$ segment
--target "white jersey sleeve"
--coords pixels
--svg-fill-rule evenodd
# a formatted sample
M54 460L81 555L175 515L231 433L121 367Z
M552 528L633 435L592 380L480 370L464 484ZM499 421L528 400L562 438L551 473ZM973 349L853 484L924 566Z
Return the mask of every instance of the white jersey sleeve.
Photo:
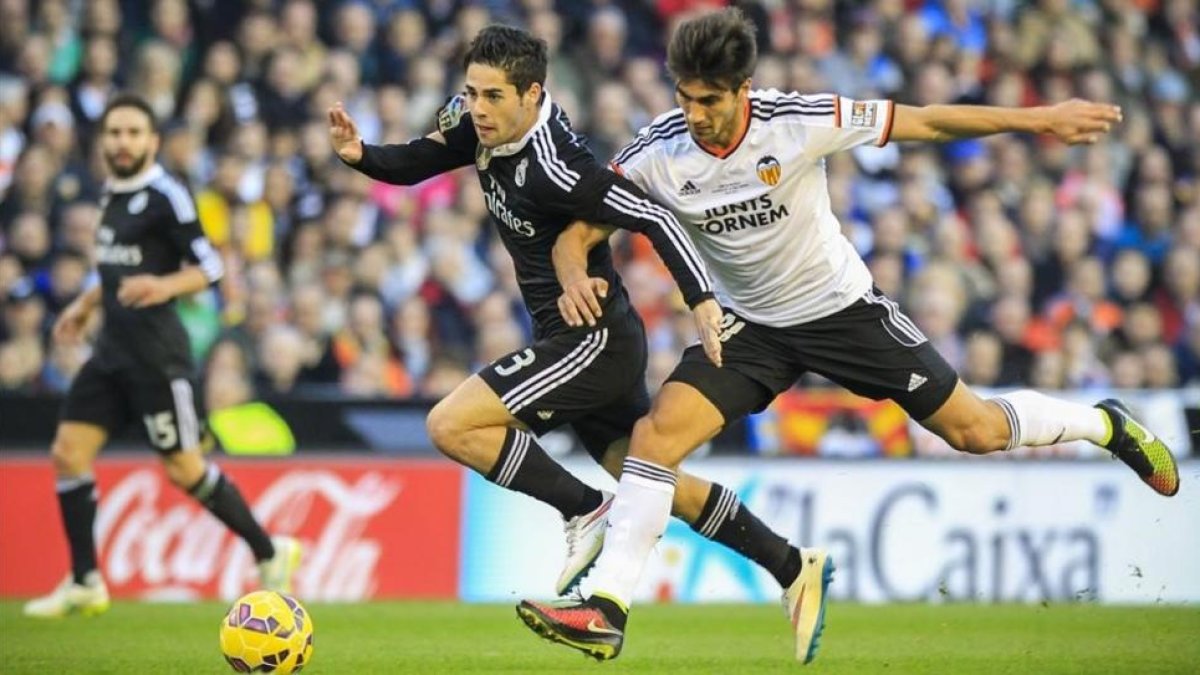
M804 123L808 128L806 147L812 158L820 157L870 143L882 147L889 140L895 113L895 103L889 100L856 100L832 94L813 97L832 102L832 112L824 115L810 115L804 117Z
M681 110L675 109L657 117L651 124L640 130L636 137L614 155L609 168L630 180L647 192L651 192L654 170L653 159L662 145L677 142L687 135L687 127Z

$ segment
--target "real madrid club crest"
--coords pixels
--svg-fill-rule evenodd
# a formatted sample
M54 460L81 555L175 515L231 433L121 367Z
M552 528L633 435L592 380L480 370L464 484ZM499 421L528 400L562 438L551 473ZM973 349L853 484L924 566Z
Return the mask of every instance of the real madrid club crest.
M757 177L764 183L769 186L774 186L778 184L781 178L782 170L780 163L775 157L768 155L759 159L756 166Z
M515 173L515 182L518 187L522 187L525 183L528 164L528 157L521 159L516 168Z
M136 215L144 211L148 203L148 192L143 190L133 196L128 203L128 212L132 215Z

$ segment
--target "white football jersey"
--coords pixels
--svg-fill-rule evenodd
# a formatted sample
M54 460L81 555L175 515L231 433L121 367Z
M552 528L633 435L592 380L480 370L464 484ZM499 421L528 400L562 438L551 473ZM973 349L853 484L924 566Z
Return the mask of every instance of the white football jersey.
M888 100L857 101L831 94L803 95L772 90L751 92L749 125L738 146L721 158L700 147L689 134L680 108L660 116L614 157L613 166L674 212L690 234L717 282L719 300L738 314L760 324L781 327L805 323L838 312L864 296L872 286L871 273L843 233L831 209L823 156L868 143L884 145L889 139L895 104Z

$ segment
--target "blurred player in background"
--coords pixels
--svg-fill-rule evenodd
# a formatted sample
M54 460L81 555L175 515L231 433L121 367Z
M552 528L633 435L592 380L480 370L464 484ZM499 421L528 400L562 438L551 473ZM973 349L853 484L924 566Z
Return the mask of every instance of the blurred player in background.
M895 400L911 417L961 451L980 454L1084 439L1108 449L1160 495L1175 495L1179 486L1178 471L1169 449L1114 399L1088 407L1025 389L984 400L970 390L893 300L881 294L831 209L823 157L869 143L881 146L891 141L944 141L1008 132L1045 133L1070 144L1096 142L1122 118L1116 106L1073 100L1045 108L1021 109L950 105L911 107L884 100L857 101L831 94L813 95L750 90L757 53L754 30L738 9L730 9L682 23L670 42L667 58L680 107L661 116L615 157L613 168L669 207L684 222L723 292L723 368L708 362L696 347L690 347L656 398L651 414L637 423L609 519L611 529L592 574L583 582L588 598L565 606L523 601L517 611L529 626L544 636L606 660L621 650L628 609L647 556L664 531L681 460L732 421L763 408L807 371L813 371L864 397ZM815 656L833 564L823 550L805 549L799 575L784 583L784 603L796 636L796 657L806 662ZM608 237L605 228L572 226L555 249L556 261L571 264L564 302L573 314L591 315L579 298L591 291L583 262L588 247Z
M187 335L173 307L173 299L203 290L223 276L222 260L201 232L191 194L155 161L160 141L151 107L143 100L130 94L112 97L100 119L102 150L111 178L106 187L97 248L99 283L82 293L61 313L52 330L57 341L79 341L95 310L103 306L104 323L93 355L70 386L50 452L57 476L57 492L71 556L71 571L54 591L25 605L26 616L56 617L75 612L93 616L107 610L110 598L97 564L94 535L98 491L93 474L94 459L109 437L140 420L150 443L159 452L170 481L191 495L249 545L257 561L262 586L287 592L300 557L299 542L289 537L270 538L255 519L236 486L204 454L206 432L200 399L194 393L193 366Z
M551 252L560 233L575 219L588 218L646 234L668 266L694 312L709 358L719 359L717 328L720 312L699 256L671 212L646 198L639 188L596 161L544 87L547 64L545 43L516 28L490 26L477 36L466 55L466 94L451 100L439 115L437 132L401 145L376 146L363 143L351 118L340 105L329 111L331 141L341 160L374 179L407 186L453 169L474 164L499 236L513 259L522 296L535 324L535 344L502 357L465 381L433 408L428 417L429 436L443 453L500 486L528 495L557 509L566 522L568 556L556 587L561 595L573 587L599 554L612 496L584 484L545 453L534 436L570 423L591 455L615 476L619 473L634 421L648 410L646 333L615 270L608 244L603 241L584 257L585 276L593 277L605 318L593 325L568 326L557 303L563 288L555 273ZM704 536L728 545L781 578L791 578L799 568L799 551L766 527L725 488L681 473L672 510Z

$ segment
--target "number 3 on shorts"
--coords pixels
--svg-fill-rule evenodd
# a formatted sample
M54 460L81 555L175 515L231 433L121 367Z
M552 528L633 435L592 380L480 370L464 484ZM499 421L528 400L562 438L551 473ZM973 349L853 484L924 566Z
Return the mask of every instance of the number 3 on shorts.
M502 376L508 376L533 363L535 359L535 352L531 349L527 348L513 356L513 362L508 365L497 365L495 371Z
M171 448L177 443L178 434L171 411L165 411L154 414L146 414L143 419L151 442L157 449L166 450Z

